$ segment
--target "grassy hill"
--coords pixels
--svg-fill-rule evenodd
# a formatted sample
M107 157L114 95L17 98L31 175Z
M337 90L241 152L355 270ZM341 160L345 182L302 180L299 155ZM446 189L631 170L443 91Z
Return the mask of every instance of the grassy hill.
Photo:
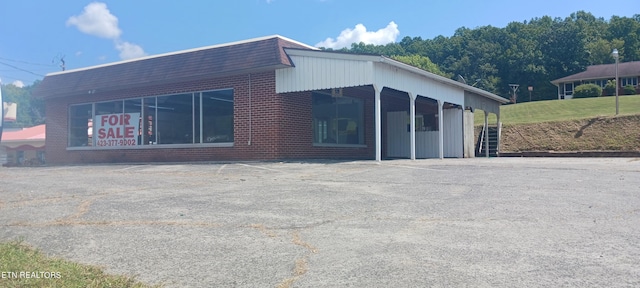
M533 151L578 151L611 150L640 151L640 95L633 96L620 96L619 101L620 115L615 117L615 97L606 97L579 99L542 101L501 106L501 119L503 123L501 149L504 152ZM484 114L480 111L475 114L475 125L482 125ZM495 122L495 115L489 119L491 125Z
M599 97L595 98L560 100L554 100L530 102L508 105L501 106L501 121L504 125L564 121L584 119L615 115L615 97ZM619 101L620 115L636 115L640 114L640 95L634 95L632 96L620 96ZM484 113L475 113L475 125L482 125L484 122ZM490 113L489 123L495 123L496 116Z

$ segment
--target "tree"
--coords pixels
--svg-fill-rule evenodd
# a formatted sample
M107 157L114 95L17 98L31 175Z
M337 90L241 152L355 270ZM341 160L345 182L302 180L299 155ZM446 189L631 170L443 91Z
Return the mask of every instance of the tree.
M396 55L391 57L393 59L404 63L441 76L450 78L452 76L440 70L438 66L431 61L428 57L419 55L403 56Z
M17 104L17 117L16 122L11 124L5 123L8 127L28 127L45 123L44 122L44 105L42 101L43 100L35 99L30 95L34 87L39 84L39 80L32 85L23 87L18 87L12 84L2 85L3 101L15 103Z

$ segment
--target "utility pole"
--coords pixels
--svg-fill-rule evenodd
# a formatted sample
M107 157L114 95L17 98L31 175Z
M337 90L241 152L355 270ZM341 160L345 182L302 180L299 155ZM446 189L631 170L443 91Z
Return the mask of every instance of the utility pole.
M517 100L517 92L519 85L520 84L509 84L510 87L512 91L512 95L511 102L514 104L516 104Z

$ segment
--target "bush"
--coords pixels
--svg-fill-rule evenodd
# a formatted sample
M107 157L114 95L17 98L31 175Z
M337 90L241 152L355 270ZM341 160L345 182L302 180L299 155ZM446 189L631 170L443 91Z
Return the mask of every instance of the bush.
M576 87L573 96L573 98L584 98L597 97L601 95L602 95L602 88L599 86L595 84L583 84Z
M604 95L606 96L610 96L615 95L616 89L616 87L615 80L609 80L606 85L604 89Z
M632 85L627 85L622 89L624 90L623 93L625 95L633 95L637 94L636 91L635 87Z

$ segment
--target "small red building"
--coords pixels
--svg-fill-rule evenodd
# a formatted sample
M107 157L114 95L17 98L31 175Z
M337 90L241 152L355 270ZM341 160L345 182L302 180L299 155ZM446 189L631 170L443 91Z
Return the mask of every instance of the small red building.
M280 36L265 37L90 67L48 74L33 94L46 100L46 147L48 163L263 160L327 158L332 159L381 159L385 157L427 158L432 157L473 157L473 120L471 111L476 108L499 115L499 105L508 101L491 93L439 76L379 55L362 55L324 51Z
M0 145L0 164L10 166L35 165L45 164L45 124L32 127L17 129L4 129Z

